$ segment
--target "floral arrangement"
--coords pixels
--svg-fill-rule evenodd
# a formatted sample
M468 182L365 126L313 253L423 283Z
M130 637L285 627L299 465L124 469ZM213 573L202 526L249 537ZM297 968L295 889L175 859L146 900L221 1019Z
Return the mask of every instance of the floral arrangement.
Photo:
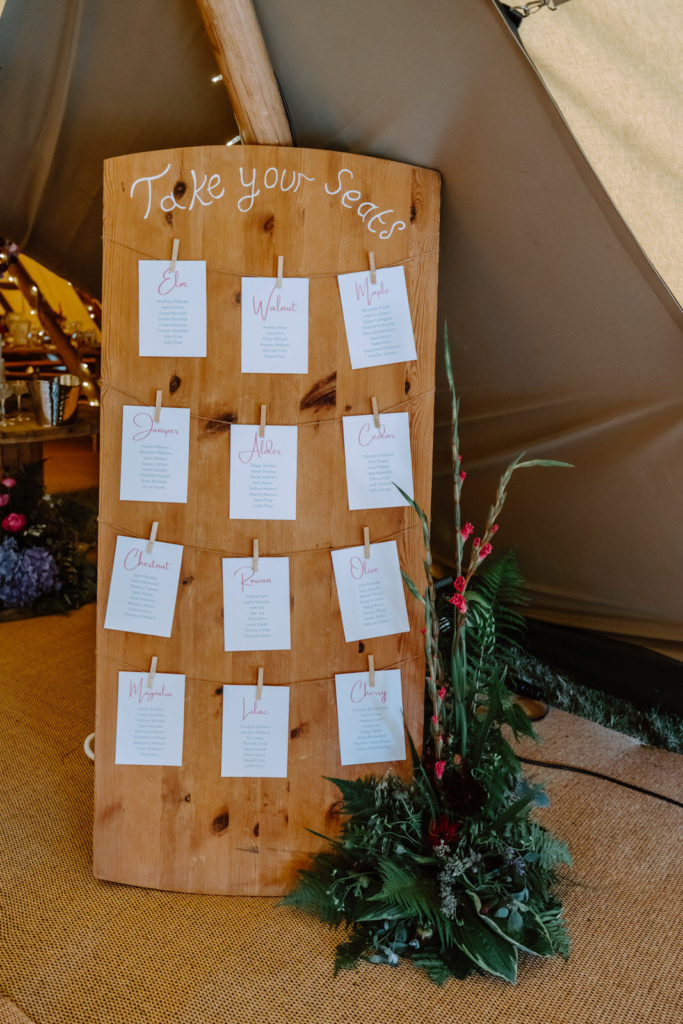
M0 609L10 610L29 609L37 613L62 611L95 599L95 567L86 556L95 539L93 516L86 507L66 497L54 497L44 494L42 479L42 463L31 463L13 475L0 478Z
M570 945L559 902L552 891L558 865L571 862L567 847L531 816L532 807L548 804L541 787L528 784L502 728L507 725L514 737L535 735L531 723L505 686L506 666L500 648L518 632L524 620L508 604L518 599L520 578L511 555L487 563L512 474L521 468L568 465L554 461L515 459L504 473L481 535L470 540L474 531L470 522L461 523L461 496L466 474L461 468L458 429L458 406L446 335L445 360L452 401L452 437L457 571L451 598L450 649L443 643L444 621L438 611L427 515L405 494L423 524L426 584L423 592L404 574L410 594L424 605L429 724L422 758L409 736L413 773L409 782L392 773L351 781L332 779L341 791L345 820L330 849L315 856L283 902L319 916L332 926L346 925L347 937L338 947L335 971L363 961L395 965L406 958L440 984L451 976L462 978L475 969L515 982L520 952L539 956L568 955Z

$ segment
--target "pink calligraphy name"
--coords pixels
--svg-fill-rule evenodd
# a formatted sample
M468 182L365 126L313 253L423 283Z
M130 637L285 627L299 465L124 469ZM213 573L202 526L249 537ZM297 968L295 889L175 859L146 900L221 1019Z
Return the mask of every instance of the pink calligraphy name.
M267 321L269 313L295 313L298 307L296 301L286 305L282 300L281 294L277 295L275 303L270 303L277 288L276 284L269 295L267 300L264 305L263 300L257 300L256 297L252 297L253 310L255 315L260 316L263 322Z
M357 680L352 687L350 697L352 703L357 704L361 703L367 698L378 698L382 704L386 703L387 694L386 690L381 690L377 688L370 688L366 680Z
M257 585L272 583L272 578L257 577L253 568L248 566L244 566L235 571L232 575L238 576L242 592L243 594L247 588Z
M374 568L369 566L366 560L354 555L350 560L350 569L352 577L356 580L360 580L367 575L379 573L381 568L377 567Z
M279 456L283 453L275 448L272 440L259 438L258 430L254 435L254 443L251 449L239 453L238 456L241 462L245 464L249 463L255 458L259 459L268 456Z
M154 425L153 417L147 413L138 413L133 418L133 422L136 427L142 428L139 432L133 435L133 440L137 442L145 440L151 434L158 434L163 436L180 434L178 430L171 428L165 428Z
M129 698L137 697L138 704L151 702L155 697L168 698L173 696L172 692L168 692L164 683L160 691L155 691L145 688L142 677L138 684L131 681L129 687Z
M160 563L153 559L145 560L142 549L134 548L129 550L124 559L123 565L125 570L133 571L140 567L148 569L168 571L170 568L170 562Z
M253 706L247 709L247 703L244 697L242 699L243 708L242 713L242 721L244 721L250 716L267 716L268 712L264 709L259 707L259 702L256 700L253 701Z
M372 428L369 423L365 423L360 429L358 439L358 444L363 447L367 447L375 441L395 439L395 436L387 430L384 424L381 424L376 433L370 434Z
M383 280L378 288L371 288L371 281L369 276L361 283L355 282L354 286L356 294L356 298L359 302L363 298L365 299L367 306L371 305L373 301L378 300L385 295L390 293L391 290L386 287Z
M161 282L158 288L158 295L166 295L176 288L182 288L187 287L187 283L180 280L179 272L177 270L173 271L169 267L164 270Z

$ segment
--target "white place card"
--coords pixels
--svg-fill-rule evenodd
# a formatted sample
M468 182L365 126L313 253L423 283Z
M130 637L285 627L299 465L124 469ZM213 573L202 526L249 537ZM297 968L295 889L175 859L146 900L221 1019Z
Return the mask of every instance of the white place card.
M139 270L139 355L157 357L205 357L207 352L207 298L205 261L177 260L174 272L170 267L170 261L140 260L138 264Z
M380 414L380 427L375 427L373 415L343 417L343 426L349 510L398 507L408 504L395 485L397 485L412 498L414 496L410 441L409 418L406 413Z
M365 559L364 546L335 550L331 552L345 638L349 642L405 632L409 631L409 625L396 541L388 541L370 545L370 559Z
M120 536L117 539L104 627L110 629L156 636L170 637L172 629L183 550L183 546L156 541L153 546L153 554L147 554L147 540Z
M239 425L233 424L230 429L230 508L229 515L230 519L296 520L297 457L298 428L294 426L265 426L265 436L261 439L258 425Z
M259 557L258 569L254 570L251 558L226 558L222 559L223 573L224 623L224 650L229 651L291 650L290 616L289 557Z
M221 777L246 777L287 778L289 728L289 686L263 686L261 700L256 700L256 685L224 685L223 690L223 714Z
M282 287L277 288L277 278L257 278L243 277L241 285L241 373L277 373L308 374L308 315L309 281L304 278L283 278Z
M190 410L185 408L176 409L162 406L158 423L154 422L155 407L123 406L120 490L120 500L183 503L187 501L189 450Z
M339 275L338 281L351 363L353 369L413 360L417 358L406 285L404 268L400 266L376 270L376 284L372 285L370 271Z
M370 687L369 672L339 674L335 676L341 766L405 760L406 755L400 669L375 672L375 687Z
M115 763L119 765L141 765L182 766L184 717L185 675L156 673L151 689L148 685L149 673L119 672L118 702Z

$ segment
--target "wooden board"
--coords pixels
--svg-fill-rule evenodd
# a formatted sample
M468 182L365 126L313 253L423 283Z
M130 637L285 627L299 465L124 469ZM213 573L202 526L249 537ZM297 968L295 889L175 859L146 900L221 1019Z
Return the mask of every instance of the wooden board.
M409 411L416 501L430 507L438 250L439 177L435 172L382 160L314 150L238 146L195 148L120 157L105 163L103 377L99 569L94 874L103 879L172 890L269 895L283 894L318 843L305 828L333 834L339 823L339 793L323 776L356 777L389 765L340 767L334 688L334 673L367 670L367 653L374 654L376 668L401 667L406 724L417 741L422 731L424 675L422 616L417 602L406 593L411 632L361 643L345 643L329 550L362 543L366 524L373 542L396 538L402 567L416 580L422 581L423 537L410 508L348 512L341 416L370 413L373 394L381 411ZM206 359L138 357L138 258L170 259L173 237L180 239L179 258L207 260L208 352ZM284 256L284 276L310 277L309 375L261 375L240 373L240 276L274 276L279 254ZM297 522L236 521L228 519L229 423L255 423L265 402L269 424L299 424ZM119 502L122 405L152 403L159 387L166 405L192 409L188 504ZM148 536L152 520L159 520L159 540L185 545L173 631L169 640L103 629L116 535ZM417 347L418 361L351 371L336 274L367 269L369 249L374 251L377 267L404 264ZM255 536L262 556L290 556L293 648L285 652L225 653L223 647L221 556L249 556ZM158 670L186 674L184 763L182 768L114 766L118 670L147 670L153 654L159 657ZM220 777L222 684L255 682L259 665L265 668L265 683L291 686L289 773L287 780L227 779Z

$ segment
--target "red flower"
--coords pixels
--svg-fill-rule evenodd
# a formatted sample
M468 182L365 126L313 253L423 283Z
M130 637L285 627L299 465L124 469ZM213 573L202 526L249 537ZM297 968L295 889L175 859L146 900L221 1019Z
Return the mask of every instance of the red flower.
M457 594L449 599L449 603L453 604L463 615L467 613L467 604L465 600L461 594Z
M439 692L439 696L440 700L443 700L445 696L446 692L446 688L442 686Z
M466 579L462 576L458 576L454 582L454 588L458 593L462 594L466 587Z
M422 628L421 631L422 634L425 635L426 635L427 631L426 628Z
M476 538L475 538L473 542L473 546L475 549L479 547L480 542L480 538L478 537Z
M2 526L5 531L13 533L19 532L21 530L26 526L27 520L23 514L19 513L11 513L2 520Z
M461 530L461 536L465 542L473 532L474 528L471 523L467 522Z
M489 543L485 543L481 548L479 555L480 560L484 558L489 554L490 554L492 550L492 545Z
M7 494L4 494L0 495L0 507L2 507L8 504L10 499L9 495Z
M432 722L435 726L438 725L438 719L436 715L433 715L432 718Z
M461 481L464 481L466 477L467 474L466 471L461 471L460 473L460 477Z
M9 477L0 480L0 483L7 488L15 487L16 483L16 479Z
M491 527L491 534L495 534L498 530L499 529L498 524L496 524Z
M446 814L441 814L438 820L430 823L428 834L428 840L431 846L436 846L443 842L450 843L456 840L461 827L460 822L450 823Z
M441 779L443 775L446 765L446 761L436 761L434 768L437 779Z

